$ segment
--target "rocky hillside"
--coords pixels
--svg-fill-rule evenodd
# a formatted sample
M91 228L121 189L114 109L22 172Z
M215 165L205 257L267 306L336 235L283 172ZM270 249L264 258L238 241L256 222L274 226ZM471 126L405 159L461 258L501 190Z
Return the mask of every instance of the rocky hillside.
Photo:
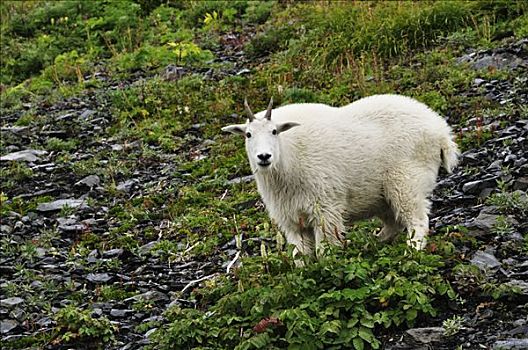
M11 349L281 349L528 349L528 31L527 8L521 3L456 2L429 4L366 3L218 2L166 2L118 1L105 3L65 2L2 2L2 52L10 52L1 63L1 146L0 316L2 348ZM389 92L414 96L444 115L456 132L463 155L454 174L441 173L432 201L431 240L425 253L408 250L403 237L391 245L380 244L371 237L381 224L376 219L353 224L347 235L348 246L302 268L294 267L290 248L267 216L246 161L242 141L219 133L221 126L242 120L244 96L262 109L271 95L280 104L317 101L340 106L363 96Z

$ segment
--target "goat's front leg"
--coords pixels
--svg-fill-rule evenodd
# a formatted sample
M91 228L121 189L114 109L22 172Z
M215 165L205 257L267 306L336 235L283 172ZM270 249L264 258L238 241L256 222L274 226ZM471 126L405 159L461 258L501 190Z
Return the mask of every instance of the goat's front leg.
M328 212L319 216L319 218L314 226L315 248L316 257L320 257L324 255L324 246L323 242L327 242L330 244L339 246L343 246L343 238L344 226L342 216L339 214Z
M312 257L314 253L314 233L312 229L301 224L297 223L293 223L283 228L286 238L288 243L295 245L293 252L293 257L294 257L296 266L301 267L305 265L302 259L302 256Z

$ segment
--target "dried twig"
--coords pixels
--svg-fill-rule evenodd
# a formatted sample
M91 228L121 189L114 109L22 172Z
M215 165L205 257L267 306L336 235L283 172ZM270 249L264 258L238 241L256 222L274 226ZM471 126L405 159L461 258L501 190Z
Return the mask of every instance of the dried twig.
M240 255L240 251L237 251L235 256L231 262L230 260L230 262L227 266L226 273L229 274L230 270L234 264L238 259Z
M196 284L205 280L210 279L218 275L218 273L214 273L214 274L209 275L189 282L182 290L181 292L183 293L189 288Z

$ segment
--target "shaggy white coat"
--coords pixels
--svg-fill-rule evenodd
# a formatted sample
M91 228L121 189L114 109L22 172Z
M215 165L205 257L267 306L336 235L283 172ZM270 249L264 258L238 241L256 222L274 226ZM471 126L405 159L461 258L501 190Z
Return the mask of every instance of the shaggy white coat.
M430 206L428 199L436 184L436 178L441 164L449 173L457 163L458 149L452 137L451 130L443 118L423 104L411 98L397 95L375 95L339 108L318 104L291 104L272 110L270 121L264 118L265 111L256 114L254 120L249 120L244 124L228 126L222 130L246 135L246 148L257 186L271 218L277 223L289 242L295 244L298 250L305 254L313 254L314 247L319 248L322 241L341 245L345 222L377 216L385 225L378 235L381 240L391 240L400 230L407 229L408 243L419 250L424 248L429 227L428 215ZM269 154L269 166L258 155Z

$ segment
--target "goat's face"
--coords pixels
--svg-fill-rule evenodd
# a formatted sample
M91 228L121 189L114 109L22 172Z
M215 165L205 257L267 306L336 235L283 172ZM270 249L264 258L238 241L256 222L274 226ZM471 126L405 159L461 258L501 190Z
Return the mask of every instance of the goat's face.
M249 118L245 124L232 125L222 128L223 131L245 135L246 145L246 149L250 164L253 171L265 171L273 167L273 165L278 164L280 155L280 134L299 124L294 122L280 123L276 123L271 119L272 105L272 99L263 118L255 118L245 100L245 105Z

